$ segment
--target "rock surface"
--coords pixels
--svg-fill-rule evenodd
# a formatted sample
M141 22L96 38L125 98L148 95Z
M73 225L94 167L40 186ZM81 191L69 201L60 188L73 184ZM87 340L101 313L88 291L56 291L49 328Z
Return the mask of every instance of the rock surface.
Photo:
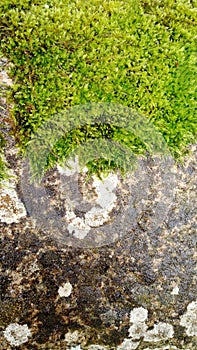
M184 164L177 166L176 172L177 184L174 200L166 217L155 231L146 232L144 225L139 225L122 239L101 247L90 248L60 247L55 239L38 229L35 222L26 210L20 187L22 160L17 154L13 139L9 136L5 156L16 178L10 180L11 192L7 193L6 185L0 188L0 236L1 240L0 259L0 284L1 294L0 317L0 350L9 350L19 348L23 350L45 349L78 350L82 349L97 350L130 350L134 349L145 350L195 350L197 346L196 256L196 248L196 174L197 162L196 145L191 146L191 153L185 159ZM2 119L9 132L8 117L2 112Z

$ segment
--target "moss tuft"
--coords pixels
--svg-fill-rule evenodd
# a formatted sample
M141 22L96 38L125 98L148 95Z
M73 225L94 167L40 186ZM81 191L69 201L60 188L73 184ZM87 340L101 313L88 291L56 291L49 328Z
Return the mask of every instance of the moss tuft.
M169 148L175 157L180 157L185 151L188 144L195 141L197 128L196 123L196 75L197 71L196 32L197 16L195 1L174 0L138 0L94 0L90 1L78 0L37 0L2 0L0 7L0 47L1 53L12 63L9 74L15 81L8 99L14 104L12 115L16 124L15 135L23 151L27 144L43 121L52 118L54 114L72 106L95 102L110 102L127 106L143 114L154 123L163 135ZM72 149L79 134L79 142L88 140L90 133L87 128L91 129L91 125L68 134L58 156L64 156L65 148L69 142L68 153ZM140 150L141 144L133 138L112 125L108 125L108 132L120 142L124 141L129 146L137 145L136 149ZM96 138L106 132L106 125L97 125L97 130L92 125L92 132ZM99 166L106 168L108 163L90 164L95 172Z

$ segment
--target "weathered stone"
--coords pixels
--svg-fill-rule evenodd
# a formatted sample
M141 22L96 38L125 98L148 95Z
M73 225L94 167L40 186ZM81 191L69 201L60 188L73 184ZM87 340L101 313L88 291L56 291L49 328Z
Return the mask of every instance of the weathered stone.
M9 224L16 223L20 221L20 219L26 217L27 214L24 205L19 198L16 191L16 185L14 179L13 180L7 181L2 181L0 187L1 185L0 194L0 221L4 223Z
M0 350L10 350L17 346L22 350L48 349L53 350L86 350L133 350L193 350L197 349L196 336L196 321L197 317L196 306L196 175L197 162L196 146L191 146L191 154L185 157L183 165L178 164L176 168L177 185L173 201L166 216L160 220L160 225L154 230L146 230L146 223L149 219L148 212L142 216L139 224L121 239L116 240L107 245L88 248L73 246L61 246L54 236L38 228L37 224L28 211L13 221L9 221L7 213L6 220L0 222L1 245L0 256L1 303L0 308ZM17 154L13 139L9 137L5 156L16 176L14 188L16 196L11 198L15 201L15 210L19 201L24 209L25 203L21 189L22 160ZM48 179L45 183L48 190L48 197L55 206L57 202L55 198L59 196L57 181L58 168L48 174ZM80 218L91 209L86 205L75 212L76 217ZM120 209L123 204L127 197L121 196ZM98 185L91 195L97 196ZM56 208L61 215L63 208ZM118 195L114 188L111 193ZM6 190L3 186L1 193Z

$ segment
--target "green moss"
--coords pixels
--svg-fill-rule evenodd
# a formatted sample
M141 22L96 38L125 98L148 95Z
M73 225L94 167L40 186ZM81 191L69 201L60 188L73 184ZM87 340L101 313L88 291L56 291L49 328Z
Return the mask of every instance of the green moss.
M78 0L74 1L40 0L35 1L25 0L2 0L0 6L1 46L0 44L1 55L6 56L11 63L10 76L15 80L9 98L14 104L12 115L16 124L15 134L23 150L44 120L52 118L54 114L72 106L93 102L110 102L127 106L140 112L153 122L163 135L172 154L177 158L184 153L188 144L196 140L196 75L197 71L196 58L196 26L197 22L196 1L180 0L176 1L138 0L94 0L90 1ZM106 125L97 125L97 131L92 124L86 127L69 132L56 148L58 157L63 157L73 149L76 142L84 142L90 138L90 128L95 137L100 137L106 130ZM123 142L139 153L144 149L138 140L110 124L107 132L118 141ZM90 165L94 171L100 166L109 166L102 162ZM53 154L47 163L52 164Z

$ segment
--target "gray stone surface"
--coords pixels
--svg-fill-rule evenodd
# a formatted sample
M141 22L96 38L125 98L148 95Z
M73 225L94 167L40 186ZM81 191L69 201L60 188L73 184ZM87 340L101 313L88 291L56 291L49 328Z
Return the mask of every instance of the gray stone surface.
M13 139L8 136L8 144L5 154L7 160L16 178L10 179L13 192L5 196L5 186L0 187L1 207L7 208L0 218L0 287L1 291L0 320L0 350L23 349L78 350L82 349L97 350L115 349L120 350L142 349L167 350L195 350L197 346L196 338L197 330L196 260L197 256L196 245L196 175L197 157L195 144L190 147L190 154L186 156L182 165L178 164L176 170L177 187L167 216L156 230L147 232L145 221L127 234L124 238L105 246L86 249L74 247L60 247L54 238L36 227L36 223L25 209L20 184L22 161L17 154ZM5 130L9 131L8 115L2 113ZM19 205L22 215L17 215ZM9 201L15 202L15 210Z

